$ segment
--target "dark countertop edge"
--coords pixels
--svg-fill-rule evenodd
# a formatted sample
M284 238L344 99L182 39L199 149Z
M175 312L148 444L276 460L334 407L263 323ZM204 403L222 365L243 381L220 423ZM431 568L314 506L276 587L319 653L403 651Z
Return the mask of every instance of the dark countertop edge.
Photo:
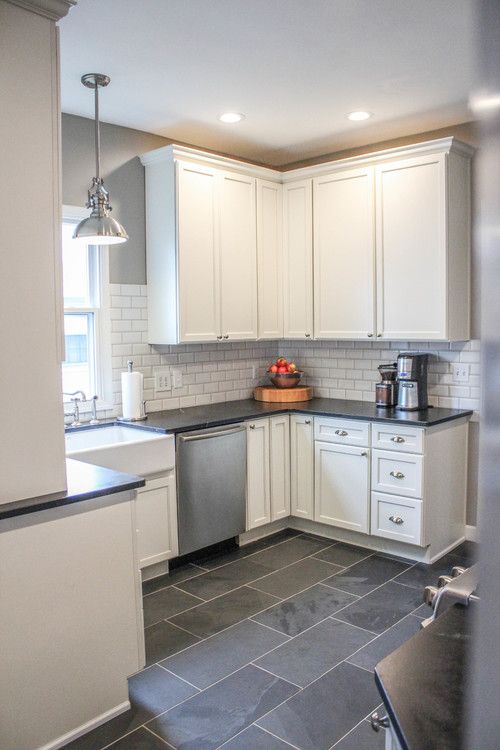
M81 462L74 459L67 459L68 489L64 492L56 493L9 503L0 504L0 521L6 519L74 504L87 500L136 489L145 485L144 478Z
M397 710L391 697L391 687L385 683L380 669L388 659L400 654L397 658L402 662L402 667L407 668L403 656L412 648L416 653L421 652L429 643L429 639L433 639L438 629L446 628L452 636L460 632L461 627L450 628L449 621L455 618L455 613L460 614L460 619L464 623L472 616L469 608L457 603L444 612L436 621L415 635L376 665L374 671L374 679L382 699L393 729L403 750L420 750L428 746L423 737L417 748L408 738L404 730L403 721L398 715ZM451 687L443 676L438 673L437 679L434 684L434 695L430 698L434 702L439 699L439 694L446 695ZM466 678L464 673L463 678L464 686ZM441 684L438 683L441 676ZM425 641L426 646L422 645Z
M381 415L359 415L337 410L328 411L318 408L299 406L299 403L306 404L310 402L297 402L297 404L280 407L269 404L269 411L261 410L242 414L190 422L186 425L168 426L160 426L143 421L139 423L127 423L111 420L105 423L111 425L118 425L165 434L175 434L241 422L275 415L288 414L303 414L368 422L385 422L391 424L424 428L434 427L445 423L472 416L473 410L459 410L454 414L450 414L445 417L432 420L412 420L396 417L391 414ZM178 418L178 410L166 410L150 413L151 419L166 420L174 414ZM189 408L199 408L197 407L187 407L183 412L189 412ZM261 405L267 402L254 402ZM74 430L81 430L82 426ZM233 404L238 402L225 402ZM188 419L189 414L185 414Z

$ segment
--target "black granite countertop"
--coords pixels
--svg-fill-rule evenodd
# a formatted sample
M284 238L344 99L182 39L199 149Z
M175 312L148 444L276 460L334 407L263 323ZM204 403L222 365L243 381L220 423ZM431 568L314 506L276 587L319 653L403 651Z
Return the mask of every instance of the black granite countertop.
M106 468L66 458L67 476L67 491L28 499L10 503L0 504L0 520L8 518L76 503L84 500L96 498L138 488L145 485L145 480L141 477L111 470Z
M314 398L309 401L289 404L283 403L268 403L247 399L150 413L146 421L129 424L140 429L149 429L165 433L175 433L233 423L255 418L284 413L306 414L369 421L380 421L403 425L411 425L421 427L430 427L472 415L473 411L442 408L435 407L425 410L408 412L378 407L372 402L322 398Z
M392 724L397 734L403 750L465 750L465 731L469 713L464 707L467 684L467 662L471 641L472 606L465 608L457 604L438 617L436 621L418 633L379 663L375 669L375 679Z

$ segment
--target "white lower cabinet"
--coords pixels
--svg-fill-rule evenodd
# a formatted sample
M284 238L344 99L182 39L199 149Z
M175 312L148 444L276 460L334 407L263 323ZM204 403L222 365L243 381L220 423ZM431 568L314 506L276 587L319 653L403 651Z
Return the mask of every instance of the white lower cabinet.
M314 418L301 415L290 415L290 424L291 466L291 515L307 519L313 520L314 516L314 450L313 446L314 430Z
M259 419L247 423L247 530L251 529L290 515L290 435L288 415L279 415L275 417Z
M370 495L369 476L369 449L315 441L315 489L314 520L323 523L364 533L369 533L369 499Z
M422 500L380 493L372 491L371 508L371 534L377 536L396 540L418 545L424 546L422 518L423 517Z
M138 489L135 504L135 513L139 567L141 568L173 558L178 555L177 513L175 475L173 470L162 476L147 480L145 487Z

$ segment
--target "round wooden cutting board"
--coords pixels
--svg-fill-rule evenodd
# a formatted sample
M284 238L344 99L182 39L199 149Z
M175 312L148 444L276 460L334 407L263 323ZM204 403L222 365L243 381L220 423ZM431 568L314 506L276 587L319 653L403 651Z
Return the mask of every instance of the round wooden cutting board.
M308 386L299 386L292 388L279 388L272 386L259 386L255 388L254 397L257 401L274 402L292 402L307 401L313 398L312 387Z

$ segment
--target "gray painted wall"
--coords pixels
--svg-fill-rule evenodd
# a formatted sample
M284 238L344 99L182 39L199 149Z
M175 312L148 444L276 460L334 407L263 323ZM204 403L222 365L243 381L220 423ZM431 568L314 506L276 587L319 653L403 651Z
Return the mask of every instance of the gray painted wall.
M113 215L123 224L129 235L129 241L125 244L110 248L110 281L114 283L146 283L144 169L138 158L140 154L168 144L169 140L152 134L104 123L101 127L102 174L110 194ZM92 120L72 115L62 114L62 195L64 204L84 206L87 198L87 190L94 175L94 125Z

